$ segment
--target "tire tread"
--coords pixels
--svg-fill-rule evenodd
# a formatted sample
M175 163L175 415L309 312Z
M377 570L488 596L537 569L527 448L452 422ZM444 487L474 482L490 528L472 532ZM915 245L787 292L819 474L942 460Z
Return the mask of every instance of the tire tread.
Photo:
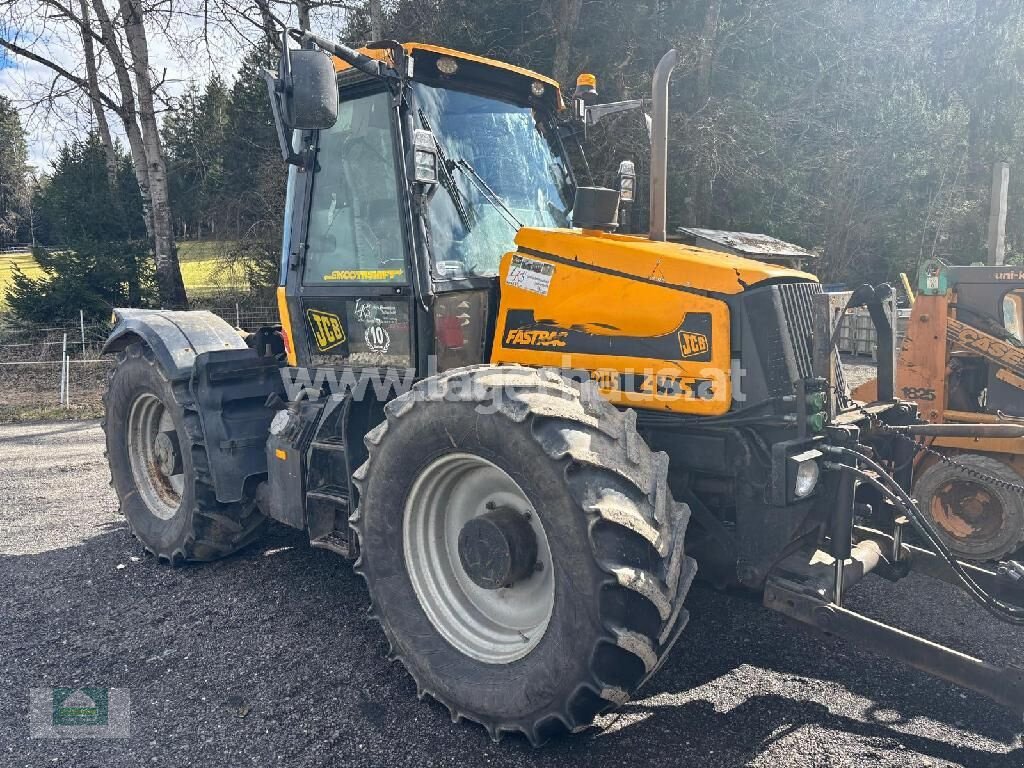
M371 616L381 624L389 643L389 654L397 656L415 680L419 696L429 695L447 707L453 719L468 719L481 724L496 741L505 732L521 732L536 746L550 737L554 723L562 730L575 733L589 726L596 715L625 703L660 667L689 617L682 605L696 572L696 562L685 554L683 545L690 508L673 500L667 483L669 463L667 454L652 452L637 431L634 411L619 412L590 384L574 385L555 372L515 366L482 365L450 371L417 383L410 391L386 404L384 421L365 436L368 460L352 474L361 495L374 468L374 455L393 424L421 402L453 399L492 402L491 396L498 392L497 413L515 423L528 422L533 436L549 458L577 475L567 485L581 513L590 519L590 550L600 570L608 574L609 589L619 589L629 613L655 610L659 620L654 631L623 625L617 617L605 614L603 621L607 635L598 641L636 659L644 674L625 690L610 662L600 662L615 655L591 650L589 677L550 710L529 722L500 722L458 709L440 693L425 689L413 665L395 651L400 647L373 605L373 587L363 567L363 553L354 566L370 587ZM643 564L619 562L608 547L598 547L594 534L595 526L603 524L615 531L616 536L639 542L633 550L649 552ZM367 516L360 503L349 520L357 535L363 538Z
M175 405L181 412L193 466L193 492L192 526L181 545L167 551L154 551L148 545L142 544L147 552L172 565L187 561L209 561L222 558L245 547L258 537L266 521L252 499L226 504L217 501L210 471L204 435L199 414L186 382L170 382L149 348L140 343L132 343L117 355L117 364L107 373L107 387L103 395L104 416L101 422L107 444L106 451L110 453L110 436L107 429L107 402L111 384L127 360L141 358L156 370L161 378L168 383ZM125 515L131 535L142 541L129 516ZM124 511L123 499L119 499L122 515Z

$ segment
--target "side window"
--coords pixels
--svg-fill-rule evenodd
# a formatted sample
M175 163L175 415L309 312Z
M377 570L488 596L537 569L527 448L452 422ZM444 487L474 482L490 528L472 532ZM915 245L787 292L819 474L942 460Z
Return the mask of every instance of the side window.
M406 278L401 219L391 127L389 97L385 92L341 101L338 119L334 127L319 134L318 171L313 180L304 275L304 285L319 285L346 282L404 282Z
M1024 321L1024 297L1020 291L1013 291L1008 293L1004 296L1002 305L1004 326L1007 331L1012 334L1020 341L1024 341L1024 327L1022 327L1022 321Z

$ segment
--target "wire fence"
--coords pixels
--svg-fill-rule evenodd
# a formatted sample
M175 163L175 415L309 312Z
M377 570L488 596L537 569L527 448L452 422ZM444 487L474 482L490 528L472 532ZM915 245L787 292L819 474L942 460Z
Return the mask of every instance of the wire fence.
M98 405L107 373L113 362L110 356L102 356L102 348L112 329L110 322L86 322L84 312L79 311L78 323L31 324L22 322L10 317L0 316L0 417L7 405L36 403L62 406L68 409L74 401L80 404L84 401ZM217 315L234 327L248 331L278 322L276 306L264 301L255 302L242 297L236 299L217 298L193 301L193 309L205 309Z

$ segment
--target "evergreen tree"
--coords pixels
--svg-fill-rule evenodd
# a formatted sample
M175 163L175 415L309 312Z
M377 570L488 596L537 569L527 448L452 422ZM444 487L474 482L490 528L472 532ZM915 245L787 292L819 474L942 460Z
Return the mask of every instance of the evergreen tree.
M129 158L118 148L118 186L112 189L108 182L105 155L98 137L91 133L85 140L63 146L54 165L54 172L38 190L33 204L41 220L40 237L55 248L38 247L32 254L44 273L38 277L30 277L16 267L5 297L7 305L16 316L28 322L76 321L81 308L90 320L108 320L113 306L138 306L150 303L156 294L148 242L141 214L141 198Z
M227 107L223 149L224 184L221 202L226 231L230 232L233 246L228 256L244 267L246 279L253 288L260 289L275 285L277 279L288 168L281 159L276 130L268 101L267 87L261 73L263 69L276 69L276 52L265 45L254 49L244 58L242 68L231 90Z
M27 206L29 181L25 135L18 115L13 105L7 97L0 95L0 247L14 240Z
M194 88L186 92L175 109L164 121L163 132L168 158L169 186L177 233L180 238L198 238L215 235L222 222L219 207L222 201L224 180L224 165L223 158L229 93L222 79L215 74L201 93Z

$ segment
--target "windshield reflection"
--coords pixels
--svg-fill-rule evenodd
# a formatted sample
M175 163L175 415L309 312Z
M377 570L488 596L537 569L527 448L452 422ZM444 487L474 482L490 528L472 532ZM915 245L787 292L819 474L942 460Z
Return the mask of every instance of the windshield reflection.
M416 127L429 127L453 164L464 160L518 220L529 227L568 227L571 198L569 174L557 148L552 128L536 120L532 109L473 94L415 83L413 87L417 104ZM453 168L449 177L456 190L444 186L433 193L428 209L429 238L436 276L444 278L496 275L501 256L514 248L515 230L502 210L468 174Z

